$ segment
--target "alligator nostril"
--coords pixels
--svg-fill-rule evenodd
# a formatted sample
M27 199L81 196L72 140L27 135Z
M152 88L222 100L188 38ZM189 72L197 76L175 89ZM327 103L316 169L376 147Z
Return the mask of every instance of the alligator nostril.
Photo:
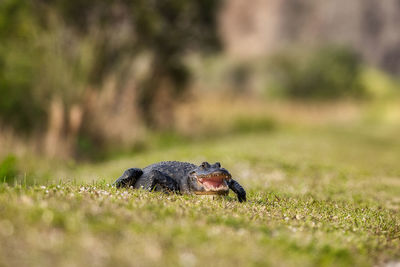
M215 166L219 168L221 167L221 164L218 162L217 163L216 161Z

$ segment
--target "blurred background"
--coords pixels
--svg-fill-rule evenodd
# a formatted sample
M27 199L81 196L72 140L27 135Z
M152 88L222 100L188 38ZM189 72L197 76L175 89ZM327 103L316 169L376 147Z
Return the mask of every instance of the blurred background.
M255 0L203 1L169 0L165 1L137 0L82 1L74 0L1 0L0 5L0 177L26 177L28 172L25 165L29 163L32 169L37 169L36 158L65 162L96 162L184 143L189 144L205 140L220 140L230 135L242 135L247 138L246 133L268 132L294 125L305 127L334 127L356 129L359 135L381 126L397 130L400 125L400 33L400 2L396 0L340 0L325 2L306 0Z

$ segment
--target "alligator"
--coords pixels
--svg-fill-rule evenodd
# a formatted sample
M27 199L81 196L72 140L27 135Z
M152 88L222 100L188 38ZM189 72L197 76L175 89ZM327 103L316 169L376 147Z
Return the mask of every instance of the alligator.
M112 184L118 188L131 188L142 189L150 191L160 191L168 193L171 192L179 194L214 195L228 195L230 189L236 194L239 202L246 201L246 192L240 184L232 178L231 174L224 168L222 168L220 163L211 164L204 162L198 166L187 162L169 161L165 161L149 165L143 169L137 168L131 168L126 170L121 177L120 177Z

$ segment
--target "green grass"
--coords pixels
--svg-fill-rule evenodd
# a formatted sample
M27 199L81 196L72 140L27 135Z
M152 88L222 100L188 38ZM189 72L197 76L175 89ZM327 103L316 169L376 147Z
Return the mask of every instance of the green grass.
M18 185L14 186L0 185L0 266L65 266L69 265L94 266L180 266L358 266L372 266L400 260L400 165L398 161L400 152L399 129L377 125L373 127L361 126L280 127L265 132L243 133L215 139L164 147L158 150L150 150L96 164L69 164L49 168L52 180L31 186ZM248 191L248 202L242 204L237 202L234 195L213 199L205 197L168 195L128 190L116 190L108 185L128 167L143 167L153 162L173 159L199 163L204 160L221 162Z

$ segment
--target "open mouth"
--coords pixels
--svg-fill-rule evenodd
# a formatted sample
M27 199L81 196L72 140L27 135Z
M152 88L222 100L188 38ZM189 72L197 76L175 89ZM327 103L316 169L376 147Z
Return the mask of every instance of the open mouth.
M229 178L231 177L224 173L215 173L210 175L200 176L196 179L205 189L206 191L200 193L207 194L217 194L226 193L229 189L226 180L231 179Z

